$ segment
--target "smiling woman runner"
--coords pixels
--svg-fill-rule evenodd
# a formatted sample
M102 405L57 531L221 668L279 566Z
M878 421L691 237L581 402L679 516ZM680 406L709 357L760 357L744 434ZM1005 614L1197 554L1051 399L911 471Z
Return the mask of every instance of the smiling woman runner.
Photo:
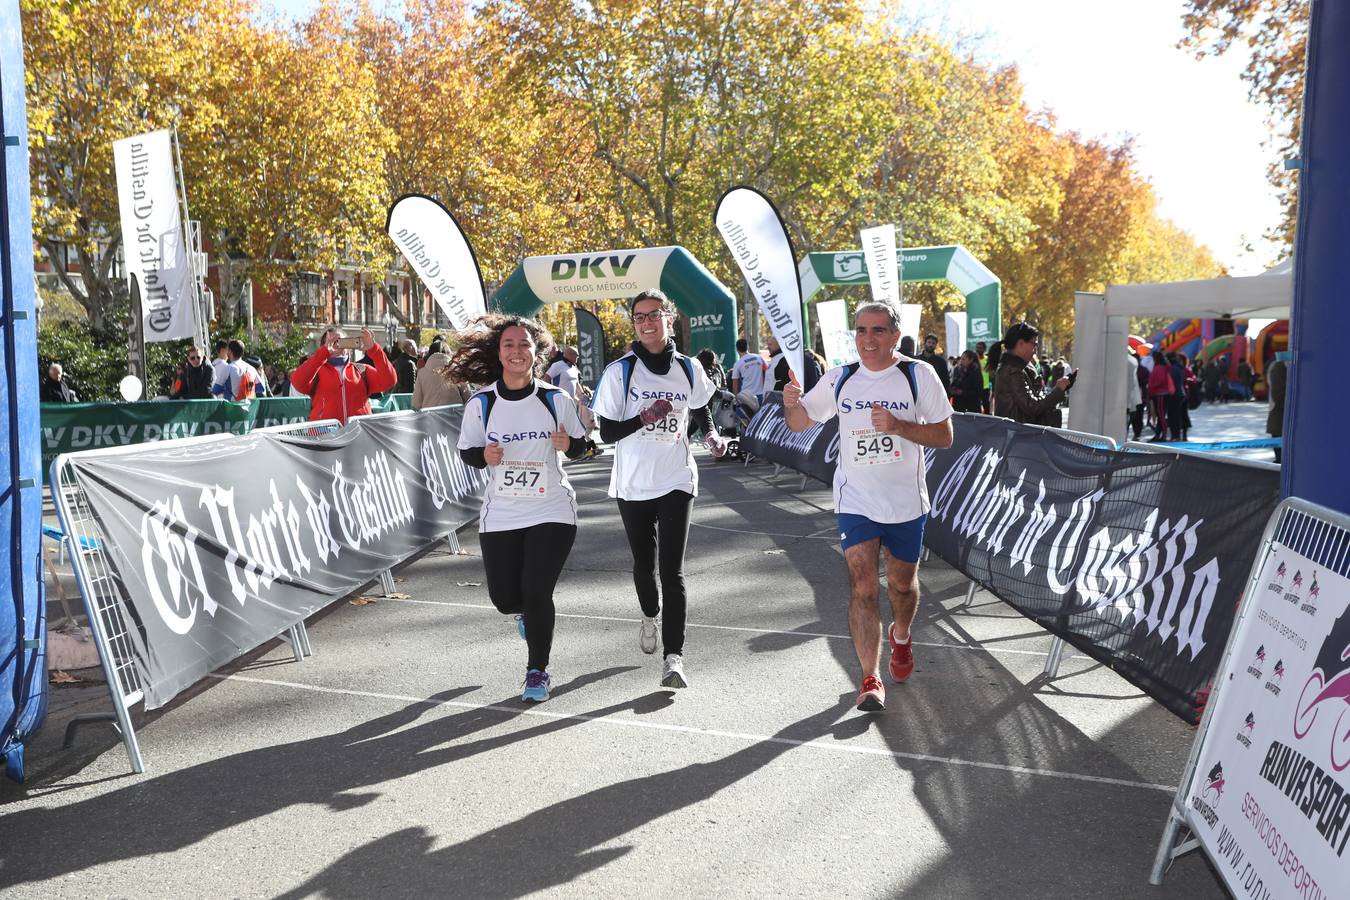
M717 458L726 448L712 427L707 407L715 389L701 365L676 351L669 332L675 308L660 290L645 290L631 301L631 313L638 339L624 356L604 369L591 407L599 419L602 441L616 444L609 493L618 503L634 561L633 577L643 615L638 642L643 653L655 653L659 616L664 598L664 617L660 628L664 657L661 685L673 688L688 687L682 660L687 607L683 568L693 497L697 495L698 473L687 437L689 417L694 417L707 435L706 444ZM661 591L658 598L656 575L658 538Z
M491 469L492 479L485 493L480 514L480 543L491 602L502 613L515 615L519 632L528 644L527 674L521 700L540 702L548 699L551 679L547 672L555 622L553 590L575 539L577 515L575 494L561 465L560 452L573 459L585 452L584 433L573 398L539 378L555 347L549 333L532 319L488 314L477 321L485 328L457 334L459 347L443 374L453 382L487 384L466 402L458 446L462 459L470 466Z

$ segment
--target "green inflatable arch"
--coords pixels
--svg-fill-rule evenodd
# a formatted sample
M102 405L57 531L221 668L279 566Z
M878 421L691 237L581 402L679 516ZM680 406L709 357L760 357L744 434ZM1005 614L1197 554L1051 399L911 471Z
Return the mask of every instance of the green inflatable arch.
M967 307L967 350L980 340L989 343L1001 340L1001 282L991 271L961 245L897 249L897 259L901 265L901 282L948 282L965 296ZM810 253L798 264L804 305L825 285L867 285L869 281L865 257L862 251Z
M690 320L690 354L711 346L728 370L736 360L737 321L734 295L683 247L667 247L613 250L582 254L527 257L492 296L491 305L504 313L532 316L545 304L612 299L628 299L645 289L659 287Z

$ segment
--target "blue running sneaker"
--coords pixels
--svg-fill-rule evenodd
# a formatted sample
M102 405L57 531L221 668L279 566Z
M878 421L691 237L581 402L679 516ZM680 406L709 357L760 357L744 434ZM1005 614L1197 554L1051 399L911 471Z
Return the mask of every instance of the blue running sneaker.
M536 669L530 669L527 673L521 700L531 702L542 702L548 700L551 680L547 672Z
M515 615L515 621L519 635L522 640L526 640L526 627L523 615Z

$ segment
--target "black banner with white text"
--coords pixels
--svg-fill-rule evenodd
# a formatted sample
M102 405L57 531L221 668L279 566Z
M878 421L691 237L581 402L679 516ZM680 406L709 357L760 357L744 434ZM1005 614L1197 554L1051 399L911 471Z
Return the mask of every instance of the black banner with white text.
M377 577L379 573L477 517L487 473L464 466L456 450L462 406L357 418L339 432L320 435L257 432L218 442L140 445L117 453L70 456L70 465L101 531L102 548L122 583L120 601L149 710L162 705L201 677Z
M926 450L927 482L932 505L924 539L930 550L1028 617L1122 675L1186 721L1197 723L1202 709L1202 694L1217 667L1265 523L1279 499L1278 472L1186 455L1106 451L1073 443L1050 430L984 416L956 414L954 446L944 451ZM777 395L769 398L751 422L742 445L746 451L830 483L837 455L837 426L834 421L797 434L788 431Z

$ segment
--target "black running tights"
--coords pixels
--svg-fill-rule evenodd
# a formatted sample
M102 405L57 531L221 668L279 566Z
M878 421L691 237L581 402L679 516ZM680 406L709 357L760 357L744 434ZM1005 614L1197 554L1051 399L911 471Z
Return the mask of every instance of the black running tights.
M576 525L560 523L542 523L527 528L504 531L482 532L479 536L490 600L502 614L523 614L528 648L528 668L547 670L555 623L554 588L575 540Z
M654 499L638 501L617 500L634 561L633 572L635 587L643 614L653 618L663 610L662 639L664 655L683 653L687 606L683 569L693 497L687 492L676 490ZM658 598L656 577L658 546L661 590Z

